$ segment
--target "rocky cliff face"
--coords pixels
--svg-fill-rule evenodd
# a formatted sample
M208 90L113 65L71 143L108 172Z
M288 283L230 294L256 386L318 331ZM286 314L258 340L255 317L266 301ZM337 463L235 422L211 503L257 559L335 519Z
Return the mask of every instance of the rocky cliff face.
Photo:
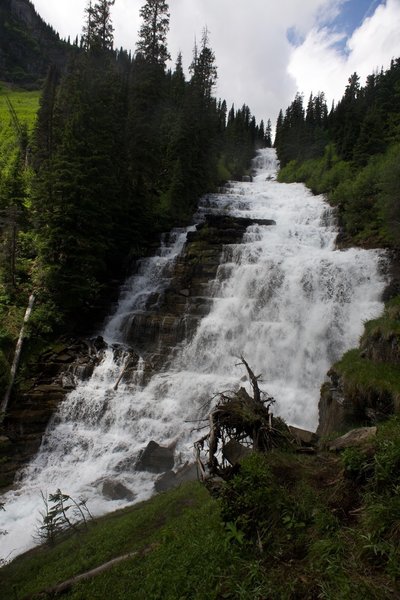
M188 234L185 250L176 262L170 285L160 298L149 297L146 312L133 316L127 328L127 342L145 359L148 371L162 366L180 342L192 336L200 319L209 312L211 301L208 288L209 282L215 278L223 245L239 243L248 226L253 222L249 219L212 215L206 215L204 223L198 226L197 230ZM274 221L261 221L265 225L273 225Z
M65 398L66 394L74 388L78 379L84 379L90 376L95 366L101 359L103 345L96 340L89 342L85 340L69 340L62 341L56 346L42 355L34 366L32 378L24 383L24 389L20 389L12 401L3 424L0 440L0 488L11 484L17 471L38 451L43 434L50 419L60 402Z

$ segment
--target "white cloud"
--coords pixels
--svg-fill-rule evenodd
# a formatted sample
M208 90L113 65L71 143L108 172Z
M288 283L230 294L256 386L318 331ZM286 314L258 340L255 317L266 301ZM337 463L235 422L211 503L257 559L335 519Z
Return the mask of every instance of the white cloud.
M400 0L387 0L386 4L380 4L375 10L372 15L365 19L358 29L354 31L351 37L347 41L345 54L337 44L344 41L345 36L339 32L332 32L325 28L313 27L307 35L303 43L292 51L288 67L289 74L295 79L297 88L307 96L311 92L325 91L329 100L338 99L342 96L349 76L356 70L359 75L363 84L368 74L381 67L388 68L391 59L400 56Z

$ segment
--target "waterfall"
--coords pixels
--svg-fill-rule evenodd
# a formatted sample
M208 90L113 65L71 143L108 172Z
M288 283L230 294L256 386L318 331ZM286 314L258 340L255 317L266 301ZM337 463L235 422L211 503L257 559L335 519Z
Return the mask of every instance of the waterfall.
M347 349L357 344L364 321L377 316L382 309L380 298L384 283L379 266L384 259L380 251L354 248L343 251L335 250L336 227L332 210L320 196L314 196L301 184L280 184L275 179L277 165L274 150L267 149L259 152L255 160L253 182L229 182L224 192L208 195L200 203L197 218L202 219L205 213L225 214L253 219L241 244L224 246L215 279L209 284L210 313L202 318L193 336L176 347L166 369L152 375L150 379L143 378L143 360L139 360L136 376L114 388L126 359L123 352L114 353L111 343L123 343L127 326L151 303L156 308L163 291L169 285L174 262L184 247L187 230L177 230L165 239L157 255L142 261L136 274L126 282L117 307L101 334L110 344L90 379L80 383L61 405L49 426L38 454L20 476L19 484L2 498L7 510L0 515L4 522L0 528L9 531L2 540L2 557L14 556L33 545L32 535L42 506L40 493L52 493L58 488L75 498L85 497L92 513L101 514L125 505L128 501L107 499L99 492L106 477L120 482L135 494L138 501L153 494L155 475L133 469L138 454L151 439L162 445L175 447L176 467L193 459L192 444L199 435L190 423L207 415L213 396L220 390L237 389L245 372L238 365L237 357L243 355L256 373L263 373L261 387L276 399L275 412L292 424L311 429L316 429L319 390L329 366ZM277 225L267 226L260 223L268 219L274 220Z

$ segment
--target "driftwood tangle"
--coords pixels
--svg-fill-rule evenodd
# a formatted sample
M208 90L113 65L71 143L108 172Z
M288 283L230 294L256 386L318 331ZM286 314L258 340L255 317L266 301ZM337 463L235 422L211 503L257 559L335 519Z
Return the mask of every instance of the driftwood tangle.
M275 399L259 389L258 383L260 375L256 376L242 355L239 362L246 368L252 389L253 397L242 387L237 392L225 392L218 394L219 400L209 416L209 432L195 443L196 458L200 477L203 481L216 476L224 477L227 469L222 456L222 465L217 457L227 444L233 440L252 450L265 452L277 447L292 445L292 437L288 428L281 419L273 417L270 408Z

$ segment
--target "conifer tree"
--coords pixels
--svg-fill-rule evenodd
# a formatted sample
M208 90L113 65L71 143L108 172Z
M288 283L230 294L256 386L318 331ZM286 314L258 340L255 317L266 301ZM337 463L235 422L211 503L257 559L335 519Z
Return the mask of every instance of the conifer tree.
M193 60L190 69L192 76L191 84L201 96L207 101L211 100L212 93L217 80L217 68L215 64L215 55L209 45L209 37L207 28L203 30L201 48L200 52L198 52L197 44L195 44L193 55Z
M100 50L113 50L113 35L114 29L111 20L111 8L114 4L116 0L97 0L95 4L90 0L88 5L85 10L86 14L86 23L83 32L83 42L85 49Z
M165 67L166 62L170 57L166 43L167 34L169 29L169 8L166 0L146 0L140 11L140 15L143 20L142 26L139 31L139 39L136 46L137 52L141 54L145 61Z
M265 131L265 145L267 148L271 148L272 146L272 128L271 121L272 120L268 119L267 124Z

